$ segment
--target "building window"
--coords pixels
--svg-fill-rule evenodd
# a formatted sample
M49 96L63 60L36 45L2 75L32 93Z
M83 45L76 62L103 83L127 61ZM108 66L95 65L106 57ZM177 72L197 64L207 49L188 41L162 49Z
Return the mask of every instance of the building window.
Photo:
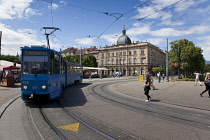
M134 51L134 55L137 55L137 51Z
M112 53L113 58L114 57L114 53Z
M144 54L144 50L141 50L141 54Z
M141 68L141 75L144 75L145 73L145 72L144 68Z
M123 52L123 55L126 56L126 52Z
M141 58L141 63L144 64L145 62L145 60L144 62L145 58Z
M110 60L107 61L108 65L110 64Z
M132 55L131 51L129 51L129 55Z
M129 59L129 63L130 65L132 61L130 57Z
M104 60L103 59L101 63L103 67L104 64Z
M134 76L137 74L137 69L135 68L133 69L134 73L133 72Z
M116 59L116 64L118 64L118 59Z
M122 64L122 59L121 60L120 58L119 63Z
M134 64L136 64L137 63L137 59L135 57L134 59Z
M107 57L110 57L110 53L106 54L109 56Z
M122 52L120 52L120 56L122 56Z
M102 57L104 57L104 54L102 54Z
M119 56L119 54L120 53L116 52L116 56Z
M123 64L126 64L126 59L124 59L123 62Z
M112 59L112 64L114 64L114 59Z

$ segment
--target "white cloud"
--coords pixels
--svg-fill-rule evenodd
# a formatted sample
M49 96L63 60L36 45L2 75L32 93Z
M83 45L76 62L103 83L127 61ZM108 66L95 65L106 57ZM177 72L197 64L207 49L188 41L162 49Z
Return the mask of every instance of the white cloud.
M122 35L118 34L120 35L114 34L110 34L108 35L102 35L100 38L107 40L109 43L110 44L114 44L118 41L116 40ZM106 44L106 43L105 42L105 44Z
M2 46L1 50L3 55L8 55L8 54L12 55L16 55L18 52L20 55L20 47L34 45L41 45L45 44L46 46L46 41L44 36L43 35L43 39L39 39L39 37L37 37L37 34L35 30L27 29L21 29L13 30L9 27L4 24L0 23L0 28L2 32ZM51 48L56 49L54 50L59 50L61 46L52 42L50 37L50 42Z
M21 18L25 18L32 15L39 14L41 13L37 13L37 11L33 9L29 8L30 7L30 3L32 3L32 0L1 0L0 7L0 19L10 19Z
M140 25L139 25L135 27L130 29L127 31L127 35L132 35L133 36L143 34L148 34L146 33L150 32L150 25L148 24L142 25L144 24Z
M178 3L177 3L175 7L176 7L175 10L176 11L183 11L187 9L193 5L195 4L194 0L185 0L183 1L182 1Z
M75 42L79 44L87 45L91 45L94 44L94 38L85 38L81 39L76 39Z
M52 6L52 9L56 9L59 8L59 5L58 5L54 3L51 4L53 5L49 4L48 7L50 10Z
M210 48L210 39L209 41L210 35L206 35L208 36L204 36L196 38L198 40L202 40L198 42L200 43L195 44L202 48L203 52L203 54L206 60L210 61L210 54L209 56Z

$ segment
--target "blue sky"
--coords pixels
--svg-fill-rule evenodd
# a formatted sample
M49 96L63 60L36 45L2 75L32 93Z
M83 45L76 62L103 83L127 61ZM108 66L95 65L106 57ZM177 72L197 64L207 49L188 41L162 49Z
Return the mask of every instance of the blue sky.
M204 57L206 60L210 61L210 5L209 0L129 0L0 0L0 31L2 31L2 55L15 55L20 52L20 47L30 45L39 45L46 44L46 40L44 35L44 30L41 30L42 27L56 27L61 29L50 36L50 43L52 48L58 51L61 49L63 50L69 47L83 48L92 46L101 47L108 45L116 44L116 40L121 34L123 26L125 26L127 35L135 42L138 41L148 41L153 44L158 46L160 49L165 50L167 45L167 37L169 42L181 39L187 39L194 42L195 45L202 48Z

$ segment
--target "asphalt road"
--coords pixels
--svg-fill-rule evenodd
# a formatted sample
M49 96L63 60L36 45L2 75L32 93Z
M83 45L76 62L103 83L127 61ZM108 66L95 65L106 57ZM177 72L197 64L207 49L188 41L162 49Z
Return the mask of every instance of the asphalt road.
M151 90L150 94L152 98L152 102L143 102L146 98L143 91L143 86L144 82L139 82L137 76L131 79L127 78L117 78L91 79L93 80L85 79L84 82L79 86L73 86L66 89L64 97L75 104L74 107L95 119L100 121L114 128L143 139L161 139L159 140L168 139L188 139L193 140L202 139L209 139L210 137L209 131L210 127L209 125L210 115L209 103L210 99L207 93L200 97L199 93L200 93L206 88L203 86L194 86L193 82L164 82L159 83L155 80L154 85L156 86L156 90ZM6 139L10 138L21 139L21 135L27 139L27 131L23 130L29 125L24 124L24 118L21 113L25 112L24 111L23 103L19 97L13 106L8 108L6 112L0 120L0 128L1 130L0 139ZM0 87L0 114L7 105L13 99L19 96L19 88L18 86L14 88ZM105 83L109 83L113 82L115 83L103 87L110 95L105 92L100 91L100 86L96 91L96 92L129 105L129 107L116 102L114 103L103 98L93 94L91 85L92 86ZM130 80L126 81L122 82L122 80ZM10 137L6 136L10 134Z

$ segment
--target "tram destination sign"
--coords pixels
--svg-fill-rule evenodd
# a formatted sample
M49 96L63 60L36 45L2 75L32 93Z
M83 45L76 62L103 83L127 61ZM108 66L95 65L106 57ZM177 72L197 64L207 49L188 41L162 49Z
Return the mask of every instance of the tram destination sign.
M34 51L29 50L25 50L24 53L24 55L30 56L34 55L32 56L44 56L48 55L48 52L50 51L36 51L32 50Z

